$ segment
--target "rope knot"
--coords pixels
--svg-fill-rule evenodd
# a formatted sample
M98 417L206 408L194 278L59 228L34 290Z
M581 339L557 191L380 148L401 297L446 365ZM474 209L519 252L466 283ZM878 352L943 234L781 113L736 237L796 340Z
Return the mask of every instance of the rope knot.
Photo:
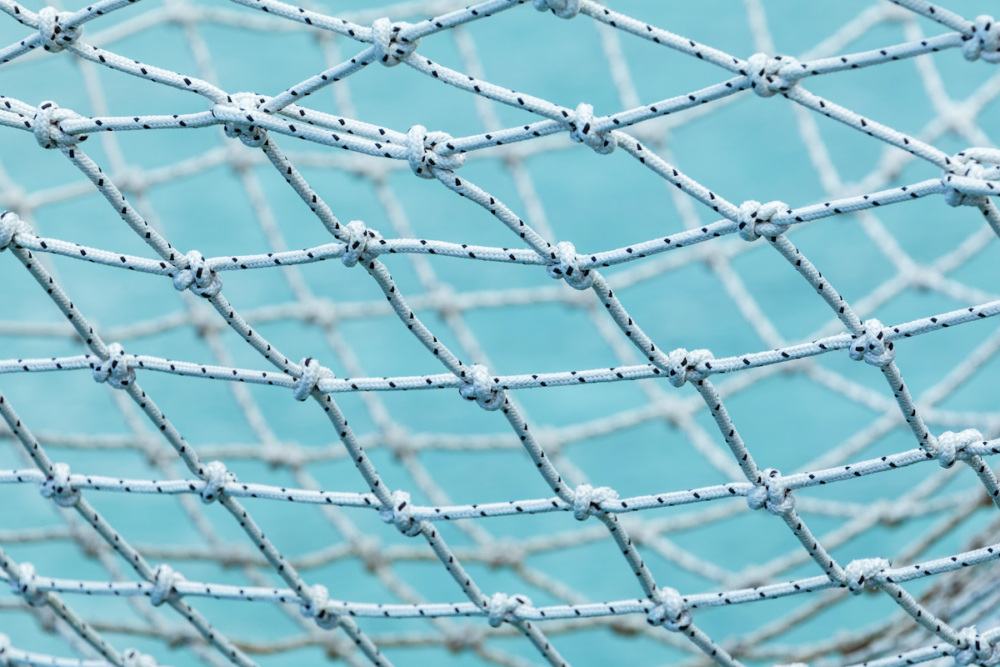
M47 593L43 591L38 591L35 569L31 563L27 562L23 562L17 568L17 573L8 570L10 577L9 585L12 593L23 598L27 604L33 607L39 607L44 605L48 599Z
M488 612L488 622L490 626L495 628L501 626L504 621L511 622L518 620L516 613L521 606L532 607L531 599L524 595L517 595L509 596L501 592L497 592L492 595L486 604Z
M849 355L851 359L857 361L862 359L868 364L879 367L884 367L893 362L895 356L894 345L888 338L887 333L878 319L868 319L864 324L865 328L852 344L849 349Z
M852 595L859 595L866 590L876 590L881 584L876 577L883 571L891 565L886 559L880 558L854 559L845 568L847 588Z
M747 76L755 93L762 98L767 98L777 94L786 92L797 84L797 79L787 78L780 73L787 68L786 74L794 68L798 68L799 64L795 58L787 56L777 56L772 58L763 53L757 53L748 58Z
M79 114L67 109L60 108L55 102L46 101L39 106L33 120L33 132L37 142L42 148L48 149L73 146L87 138L68 134L61 129L60 123L68 119L80 118Z
M38 12L38 29L44 50L54 53L62 52L65 47L74 43L81 35L83 30L82 26L72 28L61 25L58 12L54 7L46 6Z
M558 17L566 19L574 18L580 12L580 0L533 0L533 5L536 10L541 12L550 11Z
M983 435L977 429L967 429L957 433L949 431L942 433L937 439L937 449L935 453L942 468L951 468L957 460L967 460L970 455L966 450L967 446L977 442L984 441Z
M22 233L29 234L33 234L32 228L15 213L11 211L5 211L0 216L0 252L4 251L11 244L15 242L15 236Z
M123 667L158 667L158 663L152 656L142 653L135 649L125 649L122 655L123 659Z
M237 478L235 474L228 471L225 465L220 461L211 461L203 466L199 471L199 475L206 476L205 481L205 485L200 494L203 503L210 504L217 499L224 490L227 484L236 482Z
M379 510L380 518L387 523L393 523L402 534L408 537L413 537L421 533L423 523L414 519L412 506L409 493L398 490L392 493L392 504L388 507L384 507Z
M1000 652L980 635L974 626L964 627L958 632L960 641L956 646L960 650L954 656L956 665L964 665L974 664L989 667L1000 662Z
M689 380L698 381L706 377L697 368L698 364L714 359L714 355L708 350L703 349L688 351L683 348L677 348L669 354L667 368L669 382L675 387L681 387Z
M970 149L954 155L950 158L948 167L942 170L941 181L945 189L945 202L949 205L955 207L963 205L976 206L985 204L989 196L981 191L984 185L992 191L995 187L987 182L1000 180L1000 167L996 163L996 151L984 152L980 149Z
M754 488L747 494L747 503L750 508L756 510L764 508L773 515L780 516L786 516L794 510L795 500L791 492L786 486L778 470L774 469L766 469L758 479Z
M196 250L192 250L185 256L186 264L173 278L173 285L176 290L183 291L190 288L197 294L205 298L210 298L216 296L222 288L222 281L218 274L210 267L201 253Z
M964 57L971 62L980 58L991 64L1000 63L1000 27L990 15L980 15L975 20L970 34L964 35L962 49Z
M304 599L300 606L300 612L303 617L315 619L316 624L323 629L334 629L339 623L339 617L329 612L329 596L328 589L321 584L317 584L308 589L309 597Z
M104 383L115 389L124 389L135 381L135 373L128 363L128 357L120 343L115 342L107 346L109 357L99 363L91 361L92 375L95 382Z
M575 488L573 510L575 520L584 521L590 516L605 512L600 506L602 502L616 500L620 497L616 491L608 487L593 487L587 484L580 484Z
M790 226L790 222L781 222L771 220L775 215L791 212L785 203L778 201L774 201L764 204L752 200L748 200L741 204L737 217L738 225L738 232L741 238L748 242L753 242L762 236L775 237L786 233Z
M11 648L11 640L6 634L0 633L0 666L7 667L10 665L8 652Z
M165 602L169 602L181 598L175 587L186 580L184 576L173 570L168 564L160 564L155 568L153 581L154 587L150 594L150 601L155 606L159 606Z
M361 220L353 220L345 227L349 235L344 253L341 257L342 264L347 267L353 267L361 260L369 261L375 257L374 253L366 252L368 244L374 240L381 240L381 236L378 232L368 229Z
M675 632L684 630L691 624L692 620L690 612L686 607L681 596L674 588L666 587L659 590L659 603L650 610L647 615L647 622L654 626L662 626L667 629Z
M246 122L227 121L222 126L227 137L235 139L237 138L245 145L252 148L258 148L268 141L268 133L259 126L253 123L253 113L258 109L259 105L265 102L265 98L251 92L234 93L229 98L232 106L237 108L245 114Z
M575 116L570 122L571 131L570 136L572 141L585 144L599 154L605 155L614 151L617 146L617 140L615 136L610 130L605 132L597 132L592 104L580 103L576 109Z
M387 18L379 18L372 23L373 39L373 45L375 49L376 59L386 67L394 67L404 60L413 53L419 44L419 39L410 41L400 36L402 30L411 26L405 22L393 23Z
M448 155L440 153L442 148L453 148L449 143L452 139L451 135L441 131L429 132L421 125L414 125L409 130L407 136L407 154L410 167L414 174L425 179L435 179L434 171L438 169L452 171L459 168L465 163L466 157L464 152Z
M479 364L473 364L463 374L464 383L459 390L462 397L470 401L475 400L482 409L492 411L499 409L504 405L506 400L504 391L495 386L496 382L490 375L486 367Z
M322 366L313 358L308 357L303 359L300 363L303 369L302 375L296 383L293 392L293 397L298 401L304 401L310 396L313 391L317 390L319 382L323 379L334 378L334 373L327 368Z
M596 275L590 270L580 269L578 265L579 258L572 243L564 240L551 248L550 257L551 263L546 268L548 275L554 279L563 278L568 285L578 290L586 290L592 286Z
M72 488L70 481L70 470L69 465L61 463L54 463L47 479L40 487L40 492L43 497L53 499L60 507L74 507L79 501L81 496L80 491Z

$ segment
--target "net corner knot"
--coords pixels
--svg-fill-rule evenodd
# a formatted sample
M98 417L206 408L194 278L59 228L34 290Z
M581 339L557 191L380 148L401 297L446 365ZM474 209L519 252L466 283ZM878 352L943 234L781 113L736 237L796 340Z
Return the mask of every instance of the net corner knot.
M380 518L387 523L393 523L402 534L408 537L414 537L422 532L423 526L422 522L414 518L414 512L409 493L399 490L392 492L392 501L390 506L379 509Z
M592 105L585 103L580 103L577 107L573 118L569 122L571 130L570 137L572 141L585 144L599 154L604 155L610 154L617 148L618 142L614 132L610 130L602 132L597 129Z
M64 121L82 118L78 113L68 109L61 108L53 101L44 101L38 107L34 117L32 129L37 142L42 148L51 149L58 147L71 147L86 139L86 135L80 136L69 134L60 126Z
M568 19L574 18L580 11L581 0L533 0L533 6L536 10L541 12L550 11L559 18Z
M68 46L76 42L83 32L83 26L68 27L62 24L58 10L51 6L47 6L38 11L38 30L44 50L53 53L61 52Z
M90 364L93 380L99 383L106 383L113 389L124 390L135 381L135 373L130 363L130 355L126 354L121 344L116 342L107 346L108 357L99 361L92 361Z
M293 391L293 397L298 401L304 401L315 391L320 390L319 383L324 379L331 379L336 376L331 370L319 364L317 360L311 357L308 357L301 360L302 374L295 383Z
M18 234L24 234L33 235L33 230L29 224L24 221L13 211L4 211L0 216L0 252L6 250L12 243L16 243L15 238Z
M684 630L692 624L692 617L681 596L677 590L669 587L664 587L656 591L657 598L656 603L647 613L647 624L654 626L661 626L670 631L679 632Z
M891 566L890 562L883 558L866 558L853 560L844 568L846 576L846 584L849 591L852 595L859 595L866 590L875 590L883 583L878 577L883 571Z
M858 361L863 360L870 365L882 368L892 363L895 357L894 343L888 339L888 331L878 319L873 318L864 322L864 328L860 335L856 336L849 349L849 355L852 360Z
M755 53L748 58L748 66L746 74L755 93L762 98L768 98L786 92L798 84L798 80L790 77L791 72L800 69L801 65L794 57L786 56L779 56L771 57L763 53Z
M980 59L992 64L1000 63L1000 27L991 15L979 15L974 21L970 32L963 36L962 52L964 57L971 62Z
M747 503L750 508L756 510L764 508L771 514L777 516L787 516L794 511L795 499L778 470L774 469L767 469L759 475L754 487L747 495Z
M376 60L386 67L395 67L412 54L419 45L420 39L410 40L401 34L405 28L411 27L407 22L392 22L387 16L373 21L371 28Z
M75 507L81 498L81 492L73 488L71 484L70 466L64 462L54 463L47 478L40 487L40 494L46 498L50 498L61 507Z
M709 361L714 360L714 356L709 350L701 349L690 351L683 348L674 349L669 355L666 368L668 380L672 386L680 388L688 381L698 381L704 378L707 374L698 369L699 364L704 364L710 369Z
M517 612L522 607L533 607L531 599L524 595L514 595L510 596L501 592L496 592L484 604L488 612L488 622L490 626L496 628L501 626L503 622L512 622L518 620Z
M480 364L474 364L462 371L461 378L464 382L459 391L461 396L470 401L476 401L480 408L489 411L494 411L504 406L506 402L505 391L496 385L500 379L491 377L487 368Z
M784 202L774 201L762 204L754 200L747 200L741 204L737 215L738 233L742 239L748 242L753 242L762 236L769 237L776 237L786 233L790 226L790 221L774 220L775 216L791 214L791 210Z
M600 505L604 502L616 500L620 497L616 490L607 487L593 487L588 484L580 484L575 489L573 506L574 518L579 521L584 521L590 516L605 512Z

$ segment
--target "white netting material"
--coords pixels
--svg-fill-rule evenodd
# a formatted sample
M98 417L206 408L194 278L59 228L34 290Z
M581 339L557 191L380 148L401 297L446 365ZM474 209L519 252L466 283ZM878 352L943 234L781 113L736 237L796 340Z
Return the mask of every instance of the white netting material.
M82 25L134 1L102 0L76 12L31 11L11 0L0 0L0 9L35 32L0 52L4 64L39 47L197 94L210 101L209 111L178 115L87 118L47 101L38 107L0 96L0 125L32 132L41 148L62 151L159 258L132 256L39 236L21 216L31 212L25 202L0 216L0 246L27 268L91 352L63 358L0 360L0 373L85 370L135 403L189 469L191 479L128 480L77 473L50 458L42 442L0 394L0 413L38 469L0 471L0 483L37 484L43 496L76 513L99 534L70 532L89 553L102 553L106 541L142 579L128 582L109 567L112 581L80 581L46 577L0 550L0 569L12 592L62 633L82 639L81 651L100 656L82 662L21 651L0 633L0 664L154 666L154 660L131 649L120 652L57 594L114 595L173 607L195 630L181 633L143 607L146 634L191 647L211 665L221 656L238 665L255 665L246 648L215 629L186 601L200 596L298 606L301 618L331 632L308 640L357 663L359 650L374 665L392 664L353 619L366 616L438 619L432 641L504 665L520 660L485 644L487 633L522 632L552 666L567 664L542 629L556 633L603 624L631 633L678 633L667 641L728 667L741 664L736 656L790 662L822 656L854 643L843 656L887 667L951 656L960 664L1000 663L1000 628L953 627L944 617L963 618L1000 600L997 579L970 584L969 568L1000 558L1000 545L986 545L953 556L894 567L879 556L838 564L797 514L795 491L936 460L946 469L961 461L976 471L983 487L945 503L967 515L986 500L1000 504L1000 484L982 457L1000 452L996 420L983 419L982 428L931 434L922 415L936 409L911 397L894 360L897 341L1000 314L1000 301L943 276L944 266L908 272L907 279L979 304L893 326L860 317L784 234L800 223L941 194L950 205L977 207L988 225L944 264L958 266L991 233L1000 234L1000 212L992 200L1000 175L1000 150L976 146L951 157L928 143L938 135L908 136L806 91L804 78L956 48L970 61L1000 62L1000 29L991 17L964 18L922 0L896 0L897 5L945 25L951 32L925 39L907 12L887 4L866 12L825 45L828 53L798 59L757 54L743 60L603 7L592 0L534 0L534 7L564 19L597 20L626 111L598 118L586 102L571 110L445 67L420 55L419 41L453 29L471 73L479 67L461 25L519 6L518 0L491 0L413 24L368 16L370 26L270 0L234 0L239 4L365 44L357 55L274 96L225 92L207 80L140 63L87 43ZM941 168L941 178L794 208L781 202L735 204L683 174L627 128L749 90L764 98L782 97L907 152L865 182L878 184L906 161L917 157ZM212 257L175 250L121 192L142 193L142 180L104 174L78 144L94 133L215 126L266 156L336 241L296 252L277 246L264 255ZM493 375L483 363L465 364L416 317L379 258L388 253L428 254L535 266L598 302L647 363L629 363L634 354L623 347L621 367L511 376ZM599 269L732 234L752 243L763 237L829 304L843 328L804 343L717 360L709 350L663 352L638 326ZM745 477L725 485L625 498L610 488L565 480L546 447L529 429L509 391L526 388L661 378L678 388L688 383L702 396L735 460L718 464ZM602 156L620 150L722 217L718 222L622 248L580 255L569 241L551 244L544 223L529 224L459 172L468 153L562 132ZM555 495L498 504L416 506L405 490L388 490L333 399L337 393L448 389L505 418ZM223 296L222 272L310 263L339 257L347 269L359 263L385 293L389 307L447 371L429 376L339 378L312 357L293 363L251 326L262 313L241 313ZM758 468L710 377L831 353L868 363L885 376L896 402L874 397L829 375L825 382L885 410L889 422L859 436L870 441L892 428L899 410L918 446L903 453L788 475ZM252 425L263 420L239 382L265 384L320 404L371 493L321 492L306 471L309 453L279 444L262 428L266 450L252 455L292 469L301 488L281 488L237 480L221 461L205 462L139 386L138 377L149 371L230 381ZM395 591L410 604L337 601L322 584L310 585L260 529L238 499L244 497L372 509L404 535L427 541L468 601L425 603L404 587ZM275 144L282 135L408 164L417 177L434 180L483 207L524 243L515 249L462 245L425 239L387 238L358 220L343 225ZM451 550L435 527L435 522L539 512L570 512L583 523L593 516L609 530L641 588L642 598L536 606L523 594L483 591L461 564L463 558L504 566L522 564L526 545L497 542L469 527L480 549ZM223 354L214 366L135 354L104 338L129 339L144 325L102 337L35 256L43 252L170 278L176 289L204 299L221 317L206 318L192 301L191 322L207 337L228 325L278 371L234 369ZM238 586L191 581L165 563L154 565L87 502L85 491L199 495L204 504L219 503L237 519L254 546L253 554L212 552L201 556L231 564L272 566L288 587ZM527 125L459 138L418 126L398 131L308 109L294 103L373 64L407 67L462 90L543 117ZM733 580L662 540L650 525L637 522L631 536L618 514L736 497L786 523L805 550L791 561L814 560L824 574L780 583L755 584L789 568L788 560L756 573L756 579ZM727 81L678 97L639 106L617 47L617 30L713 63L731 74ZM884 591L917 625L885 624L861 637L833 638L832 645L754 653L756 647L844 597L866 591ZM828 591L811 613L777 621L766 633L722 645L696 627L696 609ZM734 585L723 592L687 595L657 584L638 551L640 543L685 568ZM811 505L857 518L866 528L938 511L928 488L900 503L877 508ZM904 21L913 41L862 53L833 56L835 48L887 19ZM905 591L900 583L951 572L954 590L940 614ZM435 495L430 477L406 454L418 445L382 419L382 439ZM388 569L395 558L360 534L339 557L357 555L373 570ZM1000 348L996 336L966 359L933 399L939 400ZM294 304L299 315L328 327L346 311L304 298ZM761 51L770 51L760 6L751 0L750 11ZM168 456L146 440L118 444L148 451L157 466ZM447 624L455 616L481 617L492 630ZM986 141L965 115L960 132ZM467 332L450 321L460 341L475 348ZM748 318L765 329L770 323L750 307ZM590 530L574 538L578 543L598 539ZM837 179L830 166L820 162L821 176ZM433 307L449 312L446 292ZM197 10L177 5L193 21ZM644 615L647 628L628 624ZM977 104L998 94L996 85Z

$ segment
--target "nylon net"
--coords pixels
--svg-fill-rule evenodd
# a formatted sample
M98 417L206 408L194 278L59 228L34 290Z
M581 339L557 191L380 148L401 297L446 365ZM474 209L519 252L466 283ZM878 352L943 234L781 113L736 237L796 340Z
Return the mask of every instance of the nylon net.
M490 0L469 7L427 1L339 14L267 0L233 0L241 6L101 0L74 11L0 1L23 35L0 52L6 87L54 98L37 104L1 96L3 298L4 374L0 570L12 593L0 600L0 663L18 665L289 664L425 664L786 663L900 665L939 660L985 665L1000 663L998 483L987 458L1000 451L995 361L1000 335L985 321L1000 312L989 245L1000 230L1000 156L979 116L1000 92L1000 28L988 15L968 18L922 0L867 6L798 58L777 55L763 6L747 0L743 18L756 53L745 60L642 19L673 21L665 7L637 4L631 16L589 0L533 0ZM516 84L564 61L586 79L603 63L615 113L598 116L591 105L564 106L490 82L479 55L523 30L526 38L501 54L548 47L551 63L511 58L495 80ZM763 144L744 150L755 172L731 179L727 139L732 107L754 116ZM465 128L470 113L487 131L453 132L359 121L366 94L411 123L410 105L449 128ZM674 89L688 64L711 83L646 104L631 71ZM791 25L806 35L825 33L841 8L795 8ZM278 94L225 92L220 85L249 73L274 78ZM931 104L873 105L872 99L897 98L905 66ZM862 115L806 89L827 82L871 113ZM226 42L243 34L291 41L240 50ZM789 134L806 148L801 164L777 146ZM684 9L701 29L720 19L701 6ZM775 193L791 202L732 199L741 190ZM136 59L160 39L162 66ZM969 89L963 102L946 95L944 79ZM835 165L844 150L857 169L844 179ZM643 180L669 186L650 196L632 184ZM544 206L547 190L560 188L568 200ZM698 286L707 275L727 306ZM549 80L561 99L580 90ZM97 397L89 378L114 390ZM885 47L891 28L905 38Z

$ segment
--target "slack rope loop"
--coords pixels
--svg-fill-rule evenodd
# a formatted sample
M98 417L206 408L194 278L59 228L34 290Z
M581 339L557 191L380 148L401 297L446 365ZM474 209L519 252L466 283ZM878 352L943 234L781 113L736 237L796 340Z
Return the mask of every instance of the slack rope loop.
M967 101L949 100L936 84L926 86L937 114L917 139L811 93L809 78L921 56L920 76L934 83L933 54L1000 63L1000 26L990 16L965 17L922 0L875 7L802 59L757 53L744 60L590 0L533 0L534 9L576 22L559 25L509 0L488 0L462 8L450 0L395 5L392 11L433 9L416 23L372 18L383 11L335 17L275 0L233 0L240 7L206 13L180 4L161 18L94 30L84 42L83 25L135 2L100 0L73 13L45 7L37 15L10 1L2 8L29 33L8 48L0 45L0 67L37 49L43 64L87 59L86 68L103 68L203 97L188 113L86 117L45 101L38 106L0 96L0 126L32 133L45 160L67 160L84 178L71 186L22 193L5 164L0 196L11 211L0 214L0 258L19 271L22 264L66 322L0 322L0 333L32 337L32 345L69 332L89 348L71 357L0 359L0 373L91 372L93 379L122 391L111 395L131 435L53 434L42 425L33 431L0 394L1 434L30 457L31 470L0 470L0 483L37 485L40 494L66 510L67 528L8 532L12 542L71 539L108 571L108 581L51 578L14 562L0 544L0 576L45 624L58 616L58 630L124 667L156 667L154 658L134 650L119 653L67 601L72 595L147 596L154 607L167 602L191 628L146 613L138 631L169 645L192 647L192 656L255 667L244 647L281 654L287 647L321 646L331 658L392 667L378 643L471 652L496 664L520 664L496 639L520 632L553 667L570 664L557 652L567 633L609 627L621 636L641 635L659 642L664 630L678 633L670 643L720 667L743 667L726 646L740 647L739 658L898 667L952 656L957 664L1000 665L1000 631L986 607L1000 604L990 573L974 578L1000 556L997 532L983 531L972 549L921 543L897 568L878 556L837 563L877 524L893 525L947 513L950 527L1000 502L990 456L1000 454L997 420L991 412L960 412L938 404L1000 350L994 337L955 364L943 386L912 397L895 362L895 344L926 334L948 340L944 330L1000 315L1000 300L949 273L977 253L995 252L983 233L925 268L903 253L882 227L875 209L939 196L1000 235L1000 153L976 122L1000 88L985 84ZM738 190L723 183L698 182L671 162L665 134L741 96L798 106L900 152L850 187L825 157L830 153L808 123L799 126L828 198L805 202L811 195L787 190L778 162L757 159L787 203L729 200ZM596 169L622 169L661 179L684 204L678 231L620 247L587 247L603 236L584 231L585 216L558 230L567 236L556 242L528 166L554 146ZM734 393L788 370L878 412L877 423L839 448L816 457L816 464L782 477L757 438L739 430L745 412L724 405ZM461 28L503 14L550 30L589 30L594 20L622 104L595 115L606 99L559 99L505 88L518 83L517 71L483 80L472 36L488 39L490 29ZM609 486L592 487L570 457L571 444L648 422L665 419L725 476L705 486L623 497ZM157 224L150 189L227 163L240 175L269 247L246 255L181 254ZM858 639L856 632L811 647L785 646L777 636L800 627L802 618L766 619L776 633L763 647L757 635L724 639L699 629L695 617L708 607L845 591L889 596L916 629L908 633L898 617ZM617 356L596 368L513 369L509 350L496 352L495 375L484 364L489 345L479 345L467 315L485 308L548 304L584 309ZM198 558L226 568L271 568L275 580L244 585L191 581L173 567L149 562L85 497L91 494L200 495L204 515L184 505L207 546L170 551L182 563ZM269 31L276 20L317 39L331 61L271 94L224 92L196 29L206 21ZM691 330L698 324L675 315L669 293L650 305L637 322L636 291L630 287L695 261L716 273L738 305L737 311L767 343L717 359L707 349L673 349L667 343L705 346ZM114 341L84 314L48 260L92 262L94 270L149 273L151 281L171 279L186 309L147 321L114 327ZM400 76L478 96L476 110L488 130L468 137L428 130L410 117L398 128L352 119L350 80L378 60L395 107L409 107ZM899 273L872 293L858 313L791 241L802 223L833 226L854 214ZM186 419L170 420L136 382L136 374L160 372L229 383L256 444L191 445ZM734 270L745 251L787 260L789 279L805 278L837 318L811 341L787 344ZM423 467L424 450L497 451L524 448L523 472L546 490L522 499L450 504L432 466ZM729 572L667 539L667 533L695 526L708 531L721 519L765 509L753 519L789 529L804 551ZM338 404L339 392L448 390L496 415L462 412L462 419L491 420L513 430L507 436L410 432L370 393ZM149 247L130 255L34 234L35 209L99 192L113 208L105 212ZM536 428L548 418L533 404L530 418L517 401L528 388L643 381L651 400L587 422ZM717 70L705 89L639 100L619 38L644 39L652 50L670 48ZM435 366L389 377L364 376L365 356L356 354L340 329L353 320L395 317L429 353L421 361ZM421 192L458 193L474 239L410 239L403 199L393 194L393 169L406 168L428 182ZM262 151L253 154L229 142L219 150L145 172L119 164L121 135L167 130L217 133ZM306 634L275 639L242 636L231 640L196 609L200 596L232 602L298 605ZM580 562L558 557L601 539L613 541L633 586L610 602L590 602L560 578ZM279 503L290 512L312 503L343 539L316 552L286 559L284 536L267 535L253 515L261 503ZM180 22L204 79L108 51L124 36L132 37L160 20ZM808 490L909 467L937 471L896 500L842 502L809 496ZM580 293L551 285L513 288L503 277L487 289L462 293L435 274L437 261L492 262L497 272L542 270ZM75 473L49 447L139 449L157 470L153 480L107 477L72 456ZM329 447L305 447L275 429L267 392L289 390L304 407L275 402L278 410L321 410L331 426ZM342 168L374 188L396 237L386 238L357 219L347 190L312 183L314 169ZM248 308L244 294L223 295L221 273L281 267L295 301ZM886 328L873 317L895 290L933 289L963 305ZM283 325L319 327L337 358L329 361L357 376L340 379L311 356L296 364L280 338ZM352 558L399 599L380 602L333 599L353 588L335 585L322 566ZM845 47L871 28L902 20L907 38L917 29L908 12L936 21L942 30L910 41L854 54ZM190 330L206 342L207 361L173 360L144 353L143 336ZM432 592L424 602L396 568L400 563L434 558L448 574L451 591ZM567 521L551 534L495 539L490 518L547 513ZM306 264L339 289L347 280L378 289L375 302L340 301L314 295L298 272ZM231 456L285 468L295 477L287 486L239 480L217 459ZM267 197L248 172L273 167L300 200L294 209L268 212ZM275 222L314 213L318 225L303 250L288 250ZM487 595L479 567L508 568L510 589L542 588L550 604L502 591ZM310 467L342 458L357 483L348 489L321 490ZM365 617L434 619L427 632L366 634ZM853 459L899 424L917 441L905 450ZM661 560L710 584L708 591L682 593L665 585ZM388 270L410 255L425 294L404 296ZM844 375L814 363L813 357L846 350L880 371L853 365ZM349 513L377 512L386 527L414 540L365 535ZM70 665L50 656L27 657L0 634L0 663ZM234 368L223 338L246 344L267 370ZM520 200L490 192L490 157L508 171ZM214 522L233 519L251 543L246 550L222 545ZM953 130L979 144L952 156L927 142ZM458 56L446 66L424 57L436 53L430 41L455 31ZM765 50L772 41L759 3L748 3L754 42ZM331 85L342 117L306 105L310 96ZM890 382L888 394L878 396L845 375L868 373ZM931 163L925 181L894 183L910 160ZM815 536L807 525L817 516L845 519L843 531ZM903 584L940 575L932 595L917 601ZM512 236L491 247L473 225L481 220ZM100 109L102 78L83 70L87 96ZM377 432L358 434L347 420L364 409ZM549 582L534 569L536 555L561 563ZM490 105L506 105L522 116L501 128ZM87 156L79 144L91 134L105 132L100 153ZM124 582L109 558L122 558L139 576ZM166 444L162 449L134 422L136 410ZM972 478L970 486L938 492L954 473ZM663 394L650 385L663 381L697 390ZM413 482L432 505L415 504L405 486ZM668 333L653 335L655 317L665 317ZM687 210L685 196L706 207L700 216ZM533 334L566 338L565 332L526 328ZM811 572L786 574L808 557ZM691 504L691 514L673 515L668 508ZM294 137L309 149L284 153ZM610 216L604 231L631 221ZM622 197L611 189L578 196ZM469 156L481 167L458 172ZM401 470L385 471L387 452ZM458 548L450 531L466 531Z

